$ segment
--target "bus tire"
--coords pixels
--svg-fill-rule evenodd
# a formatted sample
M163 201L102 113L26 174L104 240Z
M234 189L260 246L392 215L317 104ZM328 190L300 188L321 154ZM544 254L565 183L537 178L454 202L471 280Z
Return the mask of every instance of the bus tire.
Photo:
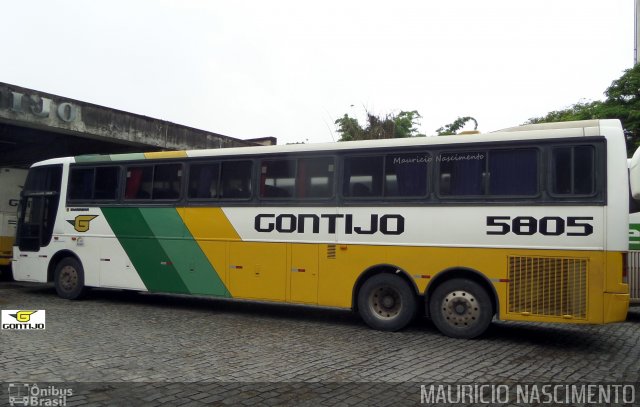
M429 300L429 309L431 318L438 330L449 337L471 339L484 333L492 321L494 314L493 306L489 295L483 287L474 281L462 278L456 278L444 282L435 289Z
M65 299L74 300L81 299L86 292L86 288L84 284L84 273L82 265L78 260L72 257L66 257L59 262L56 266L54 277L55 286L58 296Z
M411 322L415 315L417 307L415 294L409 285L398 275L386 274L378 274L366 280L358 294L358 306L359 314L366 324L375 329L386 331L396 331L402 329Z

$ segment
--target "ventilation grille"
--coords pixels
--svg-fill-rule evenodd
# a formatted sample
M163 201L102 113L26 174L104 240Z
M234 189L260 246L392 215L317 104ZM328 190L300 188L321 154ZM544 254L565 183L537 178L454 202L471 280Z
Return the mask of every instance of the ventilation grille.
M336 245L332 244L328 244L330 245L327 245L327 258L330 259L335 259L336 257Z
M587 312L587 283L588 263L587 259L509 256L508 311L512 313L527 313L533 315L562 317L566 318L585 319Z

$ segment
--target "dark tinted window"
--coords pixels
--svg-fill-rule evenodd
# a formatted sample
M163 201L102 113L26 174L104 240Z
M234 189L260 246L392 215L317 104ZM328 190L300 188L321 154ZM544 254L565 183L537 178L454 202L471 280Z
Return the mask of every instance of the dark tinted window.
M220 163L208 163L206 164L193 164L190 168L189 183L188 194L189 198L205 199L208 198L217 198L219 194L218 181L219 183Z
M321 199L333 196L334 170L334 160L330 157L321 157L317 158L289 159L264 160L261 164L260 193L261 198L272 198Z
M31 168L28 173L27 179L25 183L24 192L51 191L55 191L60 192L62 171L62 165L54 165L52 166L44 166Z
M159 164L152 166L132 166L127 168L127 177L125 191L125 199L145 200L149 199L158 200L177 200L180 196L182 177L182 168L181 164Z
M383 156L366 156L364 157L345 157L344 162L343 189L343 196L348 197L366 198L369 197L382 197L383 167Z
M538 194L538 153L536 149L515 149L511 150L498 150L490 151L489 156L489 189L488 193L491 195L509 195L530 196Z
M468 152L444 153L439 155L436 160L439 164L440 181L439 190L441 195L482 195L484 191L485 168L486 162L486 152L482 151L472 151Z
M120 167L97 167L95 170L94 199L99 200L114 200L118 198L118 188L120 172Z
M252 161L229 161L221 163L221 170L220 181L221 189L220 198L225 199L247 199L251 197L251 181Z
M343 196L351 198L383 197L390 198L413 197L424 197L427 192L427 176L428 166L432 156L423 152L419 153L402 153L374 156L346 157L344 161Z
M552 152L552 193L558 195L591 195L595 193L595 151L593 146L577 146L573 147L564 147L554 148Z
M294 196L296 188L296 160L281 159L279 160L265 160L261 162L260 195L261 198L285 198Z
M40 247L48 245L51 239L59 202L62 173L62 165L55 165L30 168L23 192L24 196L21 200L17 231L17 243L22 251L37 251ZM37 194L41 192L49 192L49 194Z
M396 154L387 156L385 164L385 176L384 195L387 197L408 197L425 196L427 191L427 174L428 164L431 160L430 156L424 153L418 154Z
M74 200L91 200L93 195L94 172L94 168L83 168L79 169L72 169L70 172L69 183L68 190L69 188L68 198Z
M577 147L574 147L574 164L573 168L574 174L574 186L573 190L575 194L582 194L586 195L595 193L595 152L593 147L589 146L581 146Z
M156 200L157 199L161 200L166 199L174 200L178 199L180 195L182 176L182 166L179 164L162 164L154 166L154 171L152 195L152 199Z
M153 166L133 166L127 168L127 175L125 191L125 199L151 199L153 172Z
M298 160L297 173L297 197L303 199L315 199L328 198L333 196L334 175L335 171L334 159L331 157L321 157L319 158L307 158Z
M520 149L500 149L485 151L476 151L449 153L442 153L437 159L440 168L439 191L442 196L533 196L538 194L538 150L531 148L522 148Z
M118 196L118 191L119 167L98 167L96 168L72 168L70 172L68 190L69 188L68 198L72 200L115 200Z

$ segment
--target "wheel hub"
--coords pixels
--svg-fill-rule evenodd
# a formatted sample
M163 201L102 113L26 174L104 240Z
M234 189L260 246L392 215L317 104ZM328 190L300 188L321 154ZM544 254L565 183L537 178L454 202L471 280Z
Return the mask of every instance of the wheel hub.
M395 301L392 296L385 296L382 300L382 306L388 309L392 308L395 302Z
M395 317L400 313L402 306L400 295L393 287L385 286L381 286L373 291L369 299L369 305L376 316L383 319L391 319Z
M442 313L445 319L450 325L458 327L463 327L471 325L477 320L480 315L480 306L476 298L471 293L461 290L459 291L451 291L444 299L442 305Z
M76 269L70 266L65 266L61 271L60 277L61 285L64 290L69 291L73 290L77 284L78 276Z

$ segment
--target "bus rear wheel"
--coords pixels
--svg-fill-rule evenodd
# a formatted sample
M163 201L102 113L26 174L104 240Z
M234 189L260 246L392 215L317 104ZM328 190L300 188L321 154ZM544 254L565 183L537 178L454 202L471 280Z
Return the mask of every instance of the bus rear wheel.
M494 313L492 303L489 295L483 287L474 281L462 278L456 278L444 282L435 289L429 300L429 309L431 317L435 325L441 332L450 337L471 339L484 333L492 321Z
M82 265L77 259L70 257L66 257L58 263L55 270L54 279L56 291L59 297L66 299L73 300L80 299L85 294L86 288L84 284L84 273Z
M391 274L378 274L368 279L361 288L358 295L358 305L359 313L364 321L371 327L378 330L389 331L396 331L402 329L411 322L416 313L416 297L412 289L401 277Z

